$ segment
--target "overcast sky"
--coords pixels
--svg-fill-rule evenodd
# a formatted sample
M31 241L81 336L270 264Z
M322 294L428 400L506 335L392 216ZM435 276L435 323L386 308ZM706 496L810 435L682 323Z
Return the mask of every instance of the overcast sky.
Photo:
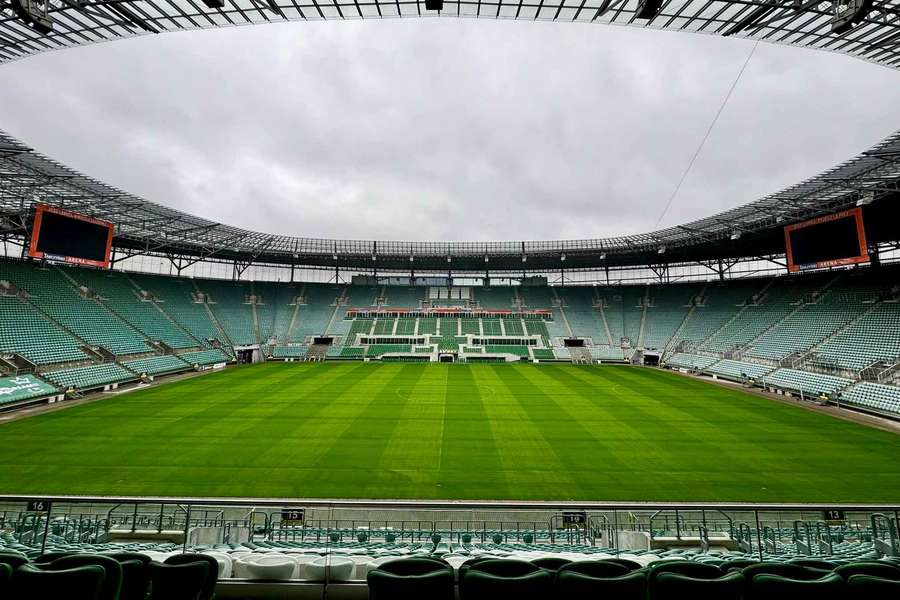
M318 237L459 240L579 238L649 232L753 45L741 40L583 24L431 19L295 23L152 36L41 55L0 67L0 128L71 166L148 199L226 223L269 232ZM756 199L812 175L863 150L900 127L900 73L839 55L760 44L706 145L662 225L674 225Z

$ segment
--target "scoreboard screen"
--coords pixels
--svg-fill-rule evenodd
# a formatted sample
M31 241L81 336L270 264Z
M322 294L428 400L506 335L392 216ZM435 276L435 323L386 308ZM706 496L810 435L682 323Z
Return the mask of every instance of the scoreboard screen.
M40 204L35 207L35 215L28 255L35 258L75 264L108 268L114 228L111 223L55 207Z
M856 208L786 226L784 231L789 270L793 272L868 262L869 260L861 209Z

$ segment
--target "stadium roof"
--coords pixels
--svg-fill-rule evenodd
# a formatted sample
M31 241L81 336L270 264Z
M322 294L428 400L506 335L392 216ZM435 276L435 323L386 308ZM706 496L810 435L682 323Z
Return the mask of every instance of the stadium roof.
M506 242L430 242L335 240L287 236L253 232L203 219L142 199L61 165L0 131L0 234L26 236L34 203L45 202L116 223L116 247L135 253L152 252L212 259L354 268L468 270L527 270L649 264L781 253L780 226L861 204L893 208L900 188L900 130L866 152L808 180L748 204L697 221L649 233L601 239ZM664 2L654 19L637 20L638 0L565 0L561 2L445 2L440 16L456 16L608 23L741 37L838 52L893 68L900 68L900 0L874 0L868 13L849 30L839 34L831 32L836 5L829 2L732 2L697 0ZM5 0L0 0L0 63L49 50L152 33L286 20L350 19L432 15L421 2L340 2L257 0L226 0L223 8L211 9L193 0L47 1L54 30L44 36L23 23Z

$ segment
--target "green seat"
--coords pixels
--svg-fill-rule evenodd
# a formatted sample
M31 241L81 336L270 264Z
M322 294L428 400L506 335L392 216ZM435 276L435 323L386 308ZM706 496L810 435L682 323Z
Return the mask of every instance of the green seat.
M367 581L369 588L369 596L371 600L417 600L423 598L439 600L455 600L455 578L453 568L448 565L442 565L436 561L419 561L415 559L391 561L367 573Z
M570 560L558 557L543 557L531 561L531 563L549 571L556 572L565 566L571 564Z
M408 576L421 575L450 568L452 570L451 566L441 558L429 556L423 556L419 557L401 558L383 563L376 569L393 575L404 576Z
M847 581L847 596L850 598L874 598L879 599L896 598L900 597L900 580L879 577L866 575L851 575Z
M812 580L821 578L829 572L817 569L813 569L790 563L765 562L747 566L741 570L749 584L755 576L762 574L771 575L775 575L792 579L803 580Z
M52 571L58 571L89 566L98 566L103 568L105 574L100 596L100 600L115 600L119 598L122 580L122 569L120 563L113 558L105 555L85 554L73 554L58 558L51 563L46 568Z
M92 565L63 570L43 570L35 566L26 564L21 566L14 572L12 582L12 598L20 598L80 600L102 600L103 586L105 575L103 567L96 565Z
M754 576L749 587L749 592L745 596L746 600L844 600L845 584L843 579L839 575L831 573L820 578L807 580L793 579L777 575L759 574Z
M138 559L128 560L122 560L118 559L122 570L122 583L119 598L119 600L144 600L149 589L149 561L146 563Z
M820 569L826 571L832 571L837 565L833 562L820 559L804 558L797 558L790 560L790 563L809 568Z
M718 600L741 600L745 585L745 579L742 573L734 572L714 578L697 578L670 572L661 572L655 576L649 600L665 600L679 598L714 598Z
M167 565L181 565L197 563L201 563L206 564L208 568L206 578L200 594L197 600L210 600L214 596L216 583L218 578L218 571L219 567L218 562L214 557L202 554L192 553L185 553L168 557L163 563Z
M478 571L484 573L501 577L513 577L526 575L541 571L541 567L531 562L515 559L504 559L490 558L482 561L468 561L463 565L468 567L468 571Z
M625 575L631 571L627 566L608 560L599 560L595 561L586 561L570 562L558 569L558 574L565 572L576 573L592 577L601 578L619 577Z
M0 597L4 597L6 595L4 591L12 577L13 569L10 565L6 564L0 563Z
M714 565L707 564L686 560L665 560L652 563L646 569L648 576L648 595L651 600L659 597L655 591L656 582L659 576L664 573L675 574L694 579L705 579L710 580L720 578L724 573L720 568Z
M48 552L36 558L32 562L35 564L49 564L60 558L76 554L76 551L51 551L53 552Z
M858 562L841 565L835 568L834 572L838 574L846 580L853 576L858 575L870 576L890 580L900 581L900 567L881 561L869 561L865 562Z
M198 600L205 586L209 569L207 562L193 562L179 565L151 563L149 569L151 587L150 600Z
M561 598L608 598L618 600L647 600L647 576L645 572L637 571L618 577L595 577L564 568L557 574L555 596Z
M496 575L481 571L473 567L466 572L460 586L460 600L497 600L501 598L514 598L518 600L546 600L553 597L553 573L535 566L538 571L519 575Z
M636 561L622 558L615 557L611 558L604 559L604 562L618 564L626 567L630 571L632 571L643 568L642 564Z
M30 562L26 555L16 552L0 552L0 564L8 564L14 571L19 567Z

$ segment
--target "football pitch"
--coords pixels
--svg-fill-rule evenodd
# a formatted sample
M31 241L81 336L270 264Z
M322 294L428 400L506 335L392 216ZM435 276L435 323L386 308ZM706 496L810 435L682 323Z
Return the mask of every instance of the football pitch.
M658 370L623 366L268 363L181 380L0 425L0 493L31 495L51 494L295 498L487 499L626 501L900 502L900 436L731 389Z

